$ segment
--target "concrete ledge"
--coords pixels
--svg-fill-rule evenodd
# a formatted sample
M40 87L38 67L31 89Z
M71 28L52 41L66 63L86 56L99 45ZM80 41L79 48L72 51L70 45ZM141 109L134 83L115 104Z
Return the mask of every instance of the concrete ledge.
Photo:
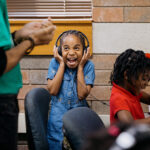
M99 116L103 122L106 127L110 125L110 115L99 115Z
M25 114L23 113L19 113L18 124L18 133L26 133L26 127L25 118Z
M23 113L19 113L18 124L18 133L26 133L26 127L25 118L25 114ZM104 124L106 127L109 126L110 122L109 119L110 121L109 116L110 115L99 115L99 116L102 120L104 123Z

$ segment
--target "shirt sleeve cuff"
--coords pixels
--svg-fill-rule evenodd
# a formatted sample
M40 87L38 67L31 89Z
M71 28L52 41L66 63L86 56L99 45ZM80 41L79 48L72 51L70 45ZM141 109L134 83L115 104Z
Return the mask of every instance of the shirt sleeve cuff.
M6 67L7 62L7 58L5 52L1 47L0 49L0 77L2 75Z

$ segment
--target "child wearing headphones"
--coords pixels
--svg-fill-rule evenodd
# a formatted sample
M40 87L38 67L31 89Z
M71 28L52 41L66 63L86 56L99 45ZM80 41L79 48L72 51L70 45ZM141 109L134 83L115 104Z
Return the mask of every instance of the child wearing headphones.
M48 78L48 89L51 95L51 109L48 122L48 137L49 149L52 150L61 150L62 148L63 135L62 128L63 125L62 120L64 113L73 108L78 107L84 106L87 107L88 105L85 98L87 97L91 90L93 86L95 78L95 74L94 65L91 61L88 60L90 56L90 53L89 42L87 38L82 32L74 30L69 30L64 32L58 37L58 38L56 42L56 46L54 49L54 57L51 61L49 66L47 80ZM59 39L60 41L60 46L57 46L57 43ZM87 43L87 47L86 45L85 43ZM84 41L86 40L87 42Z
M113 70L110 78L112 86L113 84L110 100L110 122L112 123L116 121L131 122L136 121L134 122L141 123L146 123L150 124L150 117L146 118L145 119L144 115L140 102L142 102L146 104L150 104L150 95L142 90L146 88L150 79L150 62L149 55L145 55L143 51L136 51L132 49L129 49L119 55L115 62Z

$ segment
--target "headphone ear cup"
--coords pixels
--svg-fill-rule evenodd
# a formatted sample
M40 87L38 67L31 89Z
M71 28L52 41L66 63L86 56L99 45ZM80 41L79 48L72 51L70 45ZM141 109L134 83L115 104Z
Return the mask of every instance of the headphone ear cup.
M87 50L87 47L84 47L83 55L85 51L86 54Z
M58 48L58 52L61 57L62 55L62 53L60 45Z
M84 49L85 53L87 52L87 48Z

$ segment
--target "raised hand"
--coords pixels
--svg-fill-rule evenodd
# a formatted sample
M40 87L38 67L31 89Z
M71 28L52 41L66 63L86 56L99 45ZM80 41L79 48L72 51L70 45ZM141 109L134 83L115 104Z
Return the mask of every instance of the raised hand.
M16 32L15 36L15 40L17 43L23 39L23 38L30 37L34 40L35 45L47 44L52 40L54 33L56 27L53 24L50 18L50 16L48 19L41 22L32 22L28 23L21 29Z
M19 41L24 38L27 37L35 31L39 30L42 26L42 23L40 22L31 22L26 24L22 27L24 28L22 28L15 33L15 40L18 41Z
M86 52L85 50L84 53L79 65L79 67L84 67L85 64L90 57L90 47L88 47Z
M50 25L52 26L44 27L40 28L39 30L35 31L28 36L31 37L34 41L35 45L37 45L48 44L52 39L54 35L54 32L56 28L54 25Z
M63 64L64 66L64 61L62 56L60 56L58 52L58 49L55 45L53 51L55 59L60 63L58 64Z
M41 25L43 28L46 27L53 25L53 24L50 17L48 17L48 19L42 21L41 24Z

